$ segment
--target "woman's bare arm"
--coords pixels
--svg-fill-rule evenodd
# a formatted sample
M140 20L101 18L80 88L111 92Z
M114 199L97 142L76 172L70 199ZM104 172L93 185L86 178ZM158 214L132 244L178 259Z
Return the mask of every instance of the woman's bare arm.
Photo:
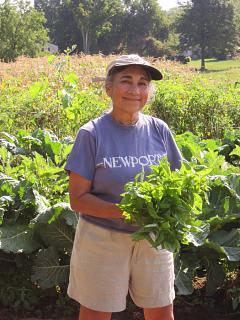
M70 172L69 181L69 188L70 200L71 208L75 211L87 214L92 216L106 218L122 218L122 213L120 209L113 203L108 202L101 199L95 196L90 193L91 187L91 181L74 172Z

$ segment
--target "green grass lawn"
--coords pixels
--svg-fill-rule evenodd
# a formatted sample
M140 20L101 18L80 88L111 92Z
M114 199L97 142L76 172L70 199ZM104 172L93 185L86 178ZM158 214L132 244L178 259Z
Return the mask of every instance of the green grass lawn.
M206 71L201 73L201 76L210 80L229 82L240 82L240 58L236 59L228 60L224 61L220 61L213 59L207 59L205 60L206 64ZM201 61L199 60L195 60L188 63L188 66L193 67L197 69L200 69Z

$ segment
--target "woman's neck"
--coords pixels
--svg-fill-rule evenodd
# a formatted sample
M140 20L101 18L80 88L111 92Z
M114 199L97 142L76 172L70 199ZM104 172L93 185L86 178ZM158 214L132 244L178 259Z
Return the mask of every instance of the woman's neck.
M117 122L124 125L132 125L136 123L138 121L139 117L139 112L137 112L133 114L123 113L119 114L113 110L112 110L110 114L111 114L112 118Z

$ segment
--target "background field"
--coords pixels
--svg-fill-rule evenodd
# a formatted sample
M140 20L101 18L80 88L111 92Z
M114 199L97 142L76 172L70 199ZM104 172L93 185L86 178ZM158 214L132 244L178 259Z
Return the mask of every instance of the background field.
M231 83L240 82L240 57L235 59L223 61L219 61L214 59L206 59L206 68L207 70L201 74L203 78L212 79L210 80L216 81L229 82ZM195 60L188 63L189 68L190 67L194 67L193 68L199 69L201 64L200 60Z
M105 76L106 66L113 56L73 56L63 55L58 57L52 56L32 59L20 58L17 62L8 64L0 63L1 90L0 101L1 109L0 130L15 134L20 129L33 130L37 128L48 128L61 137L68 135L75 136L79 126L94 117L99 115L110 107L110 99L105 95L104 82L100 79ZM175 133L181 133L189 131L204 137L222 137L225 130L239 127L240 119L239 101L240 97L239 92L240 88L231 77L226 77L227 72L231 72L231 63L239 67L239 60L226 62L226 71L221 71L209 73L200 73L190 66L185 66L178 63L156 59L149 59L163 72L164 80L155 83L156 91L154 97L144 112L163 118ZM220 65L219 70L223 70Z

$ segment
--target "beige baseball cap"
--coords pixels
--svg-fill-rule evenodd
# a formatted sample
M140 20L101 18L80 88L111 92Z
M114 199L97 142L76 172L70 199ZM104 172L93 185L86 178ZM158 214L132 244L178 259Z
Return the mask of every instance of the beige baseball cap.
M150 64L150 63L138 55L134 54L129 54L131 55L123 55L117 58L110 63L107 68L107 76L110 75L114 68L123 66L136 65L142 66L146 68L148 71L150 75L152 80L161 80L163 77L161 72Z

